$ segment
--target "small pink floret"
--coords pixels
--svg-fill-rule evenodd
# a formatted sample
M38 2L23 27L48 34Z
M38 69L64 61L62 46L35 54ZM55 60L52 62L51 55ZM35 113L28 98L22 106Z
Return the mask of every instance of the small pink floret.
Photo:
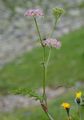
M24 15L27 16L43 16L44 15L42 10L40 9L30 9L26 11Z
M43 41L43 45L50 47L60 48L61 46L61 42L55 39L49 38Z

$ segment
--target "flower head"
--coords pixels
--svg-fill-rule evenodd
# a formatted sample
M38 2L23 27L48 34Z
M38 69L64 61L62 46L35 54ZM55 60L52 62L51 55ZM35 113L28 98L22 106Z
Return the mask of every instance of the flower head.
M53 8L53 14L56 19L59 19L64 12L64 9L63 8L59 8L55 7L57 8Z
M77 92L76 94L76 98L80 99L82 94L82 92Z
M30 9L26 11L24 15L27 16L43 16L44 15L42 10L40 9Z
M61 46L61 42L55 39L49 38L43 41L43 45L50 47L60 48Z
M65 109L70 109L70 104L68 103L62 103L62 105L61 106Z
M61 107L62 106L66 111L69 118L70 118L70 112L69 114L71 105L69 103L65 102L66 103L62 103Z
M80 104L81 100L81 98L82 92L77 92L76 95L75 100L77 104Z

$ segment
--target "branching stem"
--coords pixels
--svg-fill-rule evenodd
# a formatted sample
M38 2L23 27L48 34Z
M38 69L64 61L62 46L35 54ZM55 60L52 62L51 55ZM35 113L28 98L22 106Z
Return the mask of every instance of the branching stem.
M49 50L49 55L48 55L47 63L45 59L45 55L46 55L45 49L46 49L45 46L43 45L42 39L39 28L37 23L37 21L35 17L33 17L34 18L34 20L39 38L40 42L43 49L43 101L42 100L41 105L48 118L49 118L49 120L55 120L51 117L51 115L48 113L48 106L47 106L47 97L46 97L46 91L45 91L45 87L46 87L46 72L47 72L47 66L48 66L49 60L50 59L51 49ZM47 109L47 111L45 111L45 107ZM42 102L43 102L43 103Z

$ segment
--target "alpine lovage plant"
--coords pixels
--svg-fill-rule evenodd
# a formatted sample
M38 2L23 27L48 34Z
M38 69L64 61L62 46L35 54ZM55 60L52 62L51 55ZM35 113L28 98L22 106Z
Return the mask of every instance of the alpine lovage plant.
M60 18L64 12L64 9L60 8L53 8L52 11L54 18L54 24L50 33L49 32L49 37L45 39L43 39L41 34L39 28L37 20L37 17L43 17L45 16L42 9L30 9L25 12L24 16L31 17L32 17L32 18L34 21L38 35L39 39L39 41L43 50L43 54L42 52L43 58L42 64L43 68L43 76L42 80L43 78L42 84L43 82L42 86L43 90L42 92L42 95L39 95L34 91L20 88L16 93L21 94L28 94L32 97L35 97L36 100L39 100L41 106L43 110L49 119L50 120L54 120L54 119L51 115L48 110L47 98L46 93L46 84L47 70L51 54L51 51L53 47L57 49L59 49L61 46L61 42L55 38L52 38L56 25ZM49 52L47 57L47 61L45 58L46 56L45 52L46 54L46 47L49 47Z
M43 39L41 34L39 28L37 20L37 17L43 17L45 16L42 9L30 9L25 12L24 16L32 17L34 21L38 35L39 39L39 41L43 50L43 54L42 52L43 58L42 62L43 70L43 77L42 86L43 92L42 90L42 95L40 95L34 91L32 90L30 90L26 88L20 88L17 90L16 90L11 91L16 94L18 94L27 95L27 94L31 96L29 97L33 97L36 99L34 100L39 100L41 106L43 110L47 116L49 120L55 120L51 115L49 112L48 107L47 101L46 90L46 84L47 72L49 61L50 61L51 53L53 47L57 49L59 49L61 46L61 42L55 38L52 38L53 36L54 31L56 27L56 25L58 22L60 18L64 12L64 9L60 8L53 8L52 11L54 18L54 24L50 33L49 32L49 37L48 37L44 39ZM81 106L84 106L84 96L83 96L81 91L80 91L76 93L75 98L75 102L77 106L77 110L78 120L82 120L81 111ZM63 102L61 106L66 110L67 116L67 120L74 120L73 116L70 114L71 104L67 103L69 102ZM49 47L49 49L47 59L46 58L46 48Z
M43 16L43 17L45 16L42 9L30 9L26 11L24 15L29 17L31 16L33 18L37 31L39 37L39 41L43 50L43 59L42 63L43 67L43 82L42 89L43 87L43 92L41 97L38 95L35 96L35 94L30 95L33 97L35 97L40 101L40 104L43 110L46 114L49 119L50 120L54 120L54 118L49 114L47 102L46 89L45 90L46 86L46 83L45 85L46 81L47 71L48 66L51 53L51 51L53 47L59 49L61 46L61 42L54 38L52 38L53 33L55 29L57 23L61 16L64 12L65 11L61 8L53 8L52 12L54 16L55 22L51 32L49 36L49 38L43 39L39 29L38 23L36 17ZM46 61L45 57L46 47L49 47L49 53Z

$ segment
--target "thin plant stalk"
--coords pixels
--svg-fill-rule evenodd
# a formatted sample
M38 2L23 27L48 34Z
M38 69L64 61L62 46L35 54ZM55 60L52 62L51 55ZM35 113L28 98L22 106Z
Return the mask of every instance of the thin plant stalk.
M47 106L47 99L45 89L46 80L47 76L47 71L50 58L51 54L51 47L50 47L47 60L46 62L45 59L45 47L44 50L44 60L45 62L44 63L43 68L44 66L44 80L43 85L44 83L43 87L44 85L44 90L43 95L45 99L46 104Z
M46 63L46 69L47 69L49 62L51 54L51 50L52 48L50 46L48 57Z
M43 48L43 77L44 75L43 82L43 97L45 101L45 102L47 106L47 100L45 88L46 86L46 71L45 58L45 45Z
M45 46L43 45L43 43L42 43L42 38L41 38L41 35L39 30L39 28L37 23L37 21L35 17L33 17L34 18L34 20L36 27L38 33L39 39L43 49L43 98L45 102L45 104L43 103L44 105L42 105L43 107L47 107L47 97L46 97L45 85L46 85L46 69L48 65L49 59L50 58L50 53L48 57L48 60L47 60L47 66L46 66L46 63L45 63ZM49 119L49 120L55 120L51 117L51 115L48 113L48 111L45 111L45 109L43 109ZM46 106L45 105L46 105ZM48 109L48 108L47 108Z
M78 112L79 120L82 120L81 117L80 105L76 105L78 106Z
M47 112L48 113L46 113L49 119L50 120L54 120L51 115Z
M44 68L43 73L43 78L44 76L43 81L43 94L44 100L46 96L45 89L45 82L46 76L45 63L45 46L43 46L42 40L39 28L37 22L36 18L34 17L33 16L35 23L36 27L39 37L40 42L43 48L43 70Z
M37 22L36 18L33 16L36 27L39 38L40 42L43 48L42 40L39 28Z
M69 109L66 109L68 118L68 120L71 120L70 113L69 114Z
M49 36L50 37L52 37L55 30L58 19L55 19L55 22L54 22L52 30Z
M41 36L40 31L38 26L37 21L35 17L33 17L35 22L36 28L38 33L39 39L43 49L43 97L45 101L45 102L47 105L46 98L45 85L46 77L46 73L45 60L45 46L43 45Z

